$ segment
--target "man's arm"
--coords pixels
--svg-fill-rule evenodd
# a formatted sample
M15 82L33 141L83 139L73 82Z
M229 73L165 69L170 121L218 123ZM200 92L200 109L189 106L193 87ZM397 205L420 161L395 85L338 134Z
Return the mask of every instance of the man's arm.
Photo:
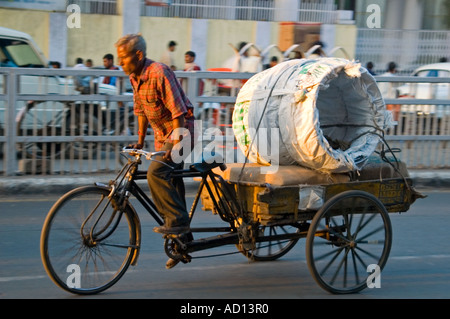
M173 144L175 145L181 141L182 139L182 132L180 132L179 128L184 128L184 119L185 121L184 114L183 114L174 119L173 120L173 131L172 136Z
M139 115L138 117L137 115L138 127L138 140L137 144L131 145L129 145L133 148L138 149L142 149L144 145L146 134L148 126L148 119L143 115Z
M184 121L184 114L183 114L172 120L173 122L173 130L171 136L173 146L174 148L176 144L180 143L183 137ZM168 150L164 156L165 159L171 159L171 152L169 151Z

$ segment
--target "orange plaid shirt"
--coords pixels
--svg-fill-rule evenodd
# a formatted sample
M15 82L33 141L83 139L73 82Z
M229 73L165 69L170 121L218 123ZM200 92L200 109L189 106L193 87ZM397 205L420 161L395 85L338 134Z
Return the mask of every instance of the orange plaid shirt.
M185 126L189 131L191 135L191 142L193 148L194 134L194 123L193 108L191 103L183 91L179 82L172 70L168 66L146 58L144 68L138 80L133 73L130 76L130 81L132 85L134 93L134 113L138 116L146 116L155 134L155 150L160 150L165 142L171 142L171 134L173 130L173 120L183 114L185 117Z

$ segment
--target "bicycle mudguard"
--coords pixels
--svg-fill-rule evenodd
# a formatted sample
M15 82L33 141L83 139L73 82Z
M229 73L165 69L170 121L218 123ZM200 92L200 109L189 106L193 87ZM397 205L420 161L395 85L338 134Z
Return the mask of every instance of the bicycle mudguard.
M133 222L135 223L136 233L136 248L134 252L133 257L130 264L133 266L136 266L138 259L140 251L141 241L141 225L139 217L133 206L129 203L128 204L132 212L133 218Z
M141 225L139 217L132 204L128 201L127 205L130 209L132 216L133 221L136 227L136 245L132 260L130 264L133 266L136 266L140 251L141 241L142 236L141 235ZM107 189L105 190L111 191L111 187L105 184L98 182L94 183L97 187Z

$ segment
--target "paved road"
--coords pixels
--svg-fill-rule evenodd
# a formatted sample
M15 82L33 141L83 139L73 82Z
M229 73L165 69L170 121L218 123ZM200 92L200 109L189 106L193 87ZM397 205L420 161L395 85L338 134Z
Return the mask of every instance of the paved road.
M114 286L102 294L81 298L125 298L178 299L179 307L183 306L183 298L204 299L214 298L234 300L248 298L256 300L265 299L294 299L317 298L341 299L428 298L450 298L450 249L448 231L450 216L448 212L448 201L450 191L443 190L435 191L429 190L424 192L429 197L416 202L407 214L391 214L394 237L391 255L381 277L381 288L367 289L357 295L343 296L331 295L319 288L312 278L306 266L304 240L300 241L292 251L278 261L270 262L251 262L239 253L221 257L196 259L189 264L181 264L170 270L163 268L167 258L164 254L161 236L150 231L154 224L148 215L141 215L143 232L141 257L137 266L133 268ZM54 285L44 272L39 255L39 235L45 216L57 196L18 196L0 197L0 298L75 298ZM199 212L198 223L211 223L218 218L209 212ZM224 246L201 254L236 252L235 246Z

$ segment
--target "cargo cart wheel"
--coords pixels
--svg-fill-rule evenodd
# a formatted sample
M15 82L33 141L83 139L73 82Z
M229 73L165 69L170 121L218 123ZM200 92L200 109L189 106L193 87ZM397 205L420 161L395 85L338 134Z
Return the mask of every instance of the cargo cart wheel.
M343 192L329 199L315 215L311 223L306 242L306 256L309 269L314 279L321 287L329 292L337 294L356 293L367 287L374 287L378 278L376 272L381 271L385 265L389 255L392 241L392 231L390 219L387 211L383 204L373 195L363 191L353 190Z

